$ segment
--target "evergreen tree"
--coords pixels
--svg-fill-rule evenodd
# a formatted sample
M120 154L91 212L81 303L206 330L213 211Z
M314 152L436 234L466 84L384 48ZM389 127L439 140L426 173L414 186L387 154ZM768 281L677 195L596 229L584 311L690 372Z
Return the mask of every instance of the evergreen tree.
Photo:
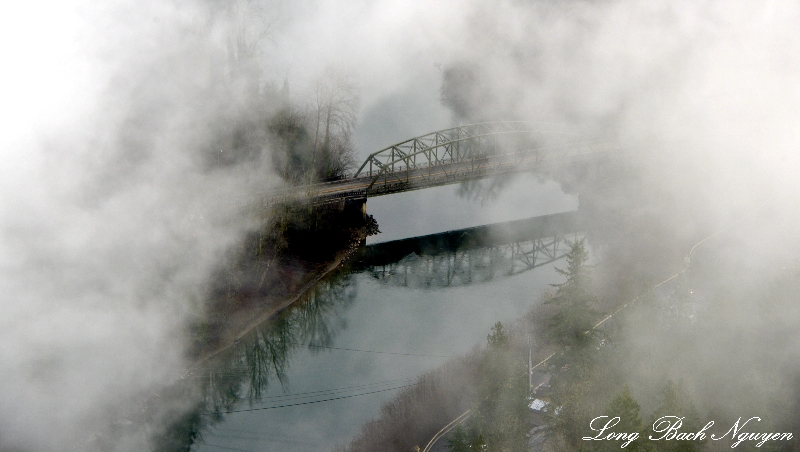
M475 428L466 429L459 425L451 433L446 446L451 452L482 452L488 450L488 447L483 435L480 431Z
M591 414L597 411L592 409L587 403L591 389L591 376L577 376L573 368L566 371L555 370L550 380L551 388L549 398L550 408L544 413L546 424L550 427L551 439L557 444L563 445L562 450L578 450L582 448L594 446L581 439L587 434L587 427L592 418Z
M471 452L470 443L472 442L468 433L460 424L451 433L447 441L447 448L452 452Z
M607 411L608 415L612 417L619 416L620 420L613 428L613 432L638 433L638 439L626 446L625 450L636 452L647 451L649 443L646 436L647 431L644 427L640 415L640 405L631 394L627 383L621 393L614 398L609 405ZM620 450L621 446L625 441L602 441L599 450Z
M608 412L615 416L619 416L621 419L615 429L619 431L630 432L638 432L642 430L642 421L640 415L640 407L637 401L633 397L630 392L629 386L625 384L622 392L613 399L608 408Z
M585 436L588 423L592 418L590 414L596 411L589 403L595 374L596 348L588 346L594 343L598 333L592 329L598 315L592 306L595 302L591 281L591 267L586 264L588 254L583 239L575 242L566 257L567 269L556 269L567 278L563 283L554 285L557 289L554 297L546 303L556 306L556 311L549 319L546 325L546 335L553 344L561 348L559 355L550 360L549 365L551 390L549 398L553 409L546 414L548 424L559 440L572 450L589 447L581 438Z
M508 347L509 343L509 339L507 334L505 333L503 324L498 321L492 328L492 332L487 337L488 346L492 349L504 349Z
M591 267L587 265L588 255L583 239L575 242L566 257L568 265L566 269L555 269L561 274L566 276L566 282L552 285L557 288L555 296L546 303L557 305L558 309L547 324L547 335L554 344L567 347L579 347L587 345L594 337L595 333L592 329L598 316L592 306L596 301L591 289Z
M487 338L488 345L480 365L481 381L479 388L477 408L471 419L471 424L476 427L471 438L471 450L483 450L478 447L488 447L488 450L494 450L527 452L528 439L526 435L531 428L529 410L527 405L528 383L524 370L524 362L510 349L510 338L501 322L496 322Z
M696 432L703 428L703 424L697 411L688 396L679 385L670 380L661 391L662 397L660 404L652 416L651 425L658 419L664 416L672 416L683 417L681 431L686 432ZM705 450L706 440L676 441L678 440L664 441L656 441L652 442L658 452L693 452Z

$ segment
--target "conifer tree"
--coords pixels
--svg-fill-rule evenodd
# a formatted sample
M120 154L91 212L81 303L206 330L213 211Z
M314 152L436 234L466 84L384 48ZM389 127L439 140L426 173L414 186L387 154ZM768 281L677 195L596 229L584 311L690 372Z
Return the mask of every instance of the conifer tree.
M555 296L546 303L557 305L558 309L549 322L547 328L547 335L554 344L567 347L577 347L586 345L594 336L592 328L598 315L592 306L596 301L591 289L591 267L586 264L588 254L583 239L575 242L566 257L568 265L566 269L555 268L558 272L566 277L566 282L552 285L557 288Z
M508 347L509 343L509 339L507 334L505 333L503 324L498 321L492 328L492 333L487 336L487 340L489 348L498 349L503 349Z
M682 426L680 430L684 432L696 432L702 429L703 425L698 413L685 391L677 384L670 380L666 384L661 392L662 397L659 406L653 414L651 420L651 425L658 419L664 416L673 416L682 417ZM656 450L660 452L695 452L705 450L706 440L677 441L677 440L653 442Z
M592 329L598 316L593 307L596 298L592 292L591 275L591 266L587 265L588 255L583 239L575 242L566 257L567 268L556 270L567 278L562 284L554 284L557 290L553 298L546 303L556 306L555 312L550 318L546 326L546 335L552 344L561 347L559 355L549 361L551 390L549 397L553 409L546 414L547 421L556 437L571 450L589 447L582 439L585 434L588 423L591 419L590 415L594 410L587 404L594 377L596 348L588 346L594 343L597 333Z
M614 428L614 432L634 433L638 433L638 439L625 446L625 450L636 452L649 451L647 438L645 434L646 430L643 425L640 415L640 405L631 394L627 383L623 388L622 392L613 399L609 405L607 410L608 416L613 417L617 416L621 418ZM625 441L603 441L599 450L620 450Z

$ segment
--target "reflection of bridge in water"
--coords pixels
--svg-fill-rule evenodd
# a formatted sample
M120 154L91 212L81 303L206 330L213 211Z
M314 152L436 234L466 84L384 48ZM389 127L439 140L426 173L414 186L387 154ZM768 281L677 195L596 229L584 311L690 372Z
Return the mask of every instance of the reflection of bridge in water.
M420 189L519 172L546 170L596 160L619 148L611 140L590 140L568 131L564 127L554 124L516 121L501 121L460 126L409 139L369 155L354 175L340 180L289 189L275 198L280 199L311 198L316 203L325 203L340 200L357 200L363 203L369 197Z
M356 266L358 270L366 270L375 278L385 284L419 287L448 287L492 281L495 277L516 275L556 261L566 256L574 242L582 237L578 212L568 212L455 231L373 245L366 248Z

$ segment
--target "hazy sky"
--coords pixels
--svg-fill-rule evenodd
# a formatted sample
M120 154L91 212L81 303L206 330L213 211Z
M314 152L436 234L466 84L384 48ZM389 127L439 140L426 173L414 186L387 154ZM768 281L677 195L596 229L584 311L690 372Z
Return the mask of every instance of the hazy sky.
M251 224L239 215L231 198L260 192L278 182L270 170L269 148L262 147L249 163L209 169L204 159L219 120L247 112L247 100L224 93L218 83L226 74L227 39L237 23L225 14L224 1L11 2L0 15L0 153L0 407L0 449L22 450L85 450L109 419L124 419L130 403L172 382L184 364L182 327L200 316L207 275ZM438 101L443 72L457 64L471 68L476 81L471 99L481 117L562 121L581 133L612 133L645 164L643 178L681 202L704 201L704 216L720 223L770 198L786 206L797 206L800 41L798 5L794 2L662 1L642 2L318 1L240 2L248 24L271 30L258 52L263 81L280 85L288 77L293 98L302 103L315 76L328 66L349 74L361 90L355 141L362 155L409 137L452 125L456 120ZM115 443L117 450L142 450L151 431L135 430Z

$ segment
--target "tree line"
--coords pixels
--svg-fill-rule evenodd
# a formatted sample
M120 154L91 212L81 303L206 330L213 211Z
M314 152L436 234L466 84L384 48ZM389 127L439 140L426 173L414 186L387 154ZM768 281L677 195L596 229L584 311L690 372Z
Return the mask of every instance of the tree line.
M639 402L633 396L625 380L607 363L613 363L618 339L613 332L592 328L602 316L597 308L598 302L592 287L591 266L587 264L589 254L583 241L579 240L572 247L566 258L566 268L556 270L565 277L564 283L552 284L555 289L545 301L516 331L510 331L500 322L496 323L487 339L487 346L481 368L482 377L471 418L453 431L448 440L448 449L453 452L490 451L526 452L530 450L530 432L537 422L545 428L541 448L550 451L607 451L619 449L623 441L587 441L582 439L592 433L590 425L597 416L621 417L619 423L614 426L614 432L638 433L625 449L637 451L704 451L705 442L683 441L655 444L644 441L648 424L643 419ZM535 395L547 403L539 419L534 420L529 405L531 398L523 351L529 346L524 339L525 333L531 326L539 331L537 342L557 351L547 362L546 371L549 375L549 387ZM683 428L693 431L701 429L700 418L690 399L678 384L668 381L661 391L662 398L651 416L653 420L663 415L685 416ZM609 393L616 395L609 400Z
M637 338L625 330L631 327L618 315L598 329L594 326L605 317L592 282L592 266L587 264L589 256L583 241L577 241L567 256L566 268L558 270L565 278L525 320L509 329L498 322L488 337L484 360L478 367L482 376L473 405L473 415L449 435L448 448L453 452L484 451L530 451L532 426L540 425L539 441L534 450L600 452L627 450L641 452L688 452L729 449L734 441L711 441L711 432L721 437L741 414L743 422L754 413L764 413L758 425L750 425L747 431L764 432L790 431L793 423L791 401L762 400L753 397L757 392L732 394L724 412L710 411L702 399L699 403L682 381L668 378L657 369L648 369L644 375L630 370L630 350ZM680 281L666 301L671 307L666 310L655 297L644 297L641 303L629 307L626 315L638 323L644 318L653 327L663 328L668 337L674 337L677 344L695 334L691 318L672 309L690 301L691 291ZM542 349L556 351L545 365L550 382L542 389L530 395L525 367L526 336L537 331L537 341ZM795 438L785 442L739 443L737 450L756 450L795 451L798 446ZM667 423L674 423L681 418L679 432L700 432L710 420L716 423L701 437L680 437L669 440L654 440L664 436ZM791 291L798 284L794 274L767 289L769 293L776 295ZM527 405L535 397L547 403L536 418ZM612 428L601 434L602 429L610 420ZM640 388L639 397L635 395L634 387ZM641 392L642 387L650 388L652 392Z
M263 43L270 40L274 27L274 22L259 3L243 0L216 3L216 14L225 29L224 48L219 49L219 66L226 69L214 72L213 90L226 102L215 114L215 121L211 125L212 139L206 151L206 159L210 166L222 167L266 158L273 170L286 182L294 184L305 184L340 178L352 170L356 162L356 151L352 137L356 122L360 99L358 87L347 73L332 67L325 68L313 77L309 87L297 96L290 93L290 79L287 74L280 87L275 81L265 81Z

